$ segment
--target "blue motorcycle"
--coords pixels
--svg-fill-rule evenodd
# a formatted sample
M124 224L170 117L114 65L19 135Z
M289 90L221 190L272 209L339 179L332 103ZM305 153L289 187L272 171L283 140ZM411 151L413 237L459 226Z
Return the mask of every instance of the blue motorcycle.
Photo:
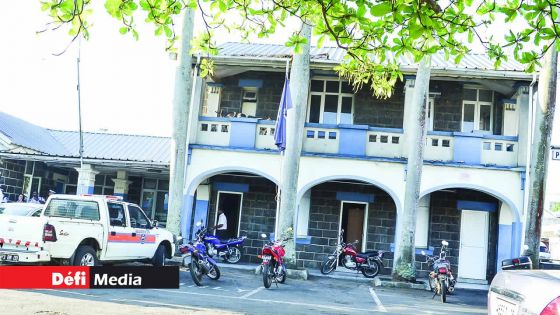
M242 247L243 243L247 237L243 236L238 238L230 239L223 242L214 235L210 234L205 234L203 240L207 247L208 255L212 257L217 256L221 257L226 262L234 264L240 261L241 257L241 252L240 248Z
M196 234L194 242L190 242L179 247L179 250L184 256L190 253L191 259L189 266L190 273L193 280L197 286L202 286L202 279L204 275L213 280L218 280L221 274L216 262L207 254L205 245L203 241L205 235L208 229L202 227ZM196 226L201 226L200 221Z

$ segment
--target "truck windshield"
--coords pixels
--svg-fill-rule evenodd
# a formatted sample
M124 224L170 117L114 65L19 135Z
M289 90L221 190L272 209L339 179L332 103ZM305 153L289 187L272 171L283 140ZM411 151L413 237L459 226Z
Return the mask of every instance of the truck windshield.
M90 220L94 220L98 221L100 219L99 208L97 202L93 201L86 201L66 199L53 199L48 203L43 216L60 217L77 219Z

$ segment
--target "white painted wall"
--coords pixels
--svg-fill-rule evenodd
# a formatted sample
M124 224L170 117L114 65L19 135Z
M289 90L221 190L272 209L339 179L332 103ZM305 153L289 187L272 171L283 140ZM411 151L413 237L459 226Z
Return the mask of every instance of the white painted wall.
M209 145L224 146L229 146L230 141L231 125L229 122L205 121L200 121L198 124L198 128L196 134L196 143L199 144ZM207 125L207 128L204 132L202 129L203 125ZM215 131L212 131L215 125ZM225 125L227 129L223 129ZM222 130L227 130L225 132Z
M403 143L404 139L403 134L372 131L368 131L366 135L366 155L371 156L393 158L399 158L403 157ZM398 139L398 143L393 143L393 138ZM386 143L382 142L382 139L386 139ZM375 139L375 142L369 140Z
M304 135L303 150L304 152L325 153L329 153L334 154L338 153L339 147L339 140L340 134L338 129L312 128L306 127L304 131ZM336 139L329 139L329 132L336 132ZM307 136L308 131L314 131L314 138L308 138ZM325 136L323 139L319 138L319 132L324 132Z
M257 124L255 146L259 149L265 149L276 150L277 148L274 142L274 136L272 131L275 129L275 125L265 124Z
M481 152L481 164L493 164L503 166L518 166L518 160L519 146L518 142L510 141L497 140L493 140L483 139L482 143ZM513 148L512 151L508 151L508 148Z
M424 154L424 160L435 161L453 161L453 146L454 144L453 137L442 136L436 135L428 135ZM444 141L449 143L449 147L444 147Z

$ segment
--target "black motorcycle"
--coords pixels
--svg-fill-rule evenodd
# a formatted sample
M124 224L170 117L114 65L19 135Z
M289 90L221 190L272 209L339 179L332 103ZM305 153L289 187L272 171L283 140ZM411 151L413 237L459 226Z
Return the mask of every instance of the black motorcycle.
M432 270L429 275L429 281L430 290L434 292L433 298L436 295L440 295L442 303L446 303L447 294L453 294L456 281L451 271L450 262L446 258L449 243L446 241L442 241L442 247L439 256L427 256L423 250L422 254L426 256L426 262L430 265Z

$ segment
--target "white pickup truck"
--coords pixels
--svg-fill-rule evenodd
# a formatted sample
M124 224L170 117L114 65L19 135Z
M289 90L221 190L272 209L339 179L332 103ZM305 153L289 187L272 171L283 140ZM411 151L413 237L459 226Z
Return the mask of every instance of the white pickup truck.
M154 265L161 266L165 264L165 259L173 257L175 248L175 236L170 232L157 226L157 222L151 222L138 205L120 201L118 197L90 195L86 196L64 195L54 195L49 198L40 217L0 215L0 262L4 261L12 263L56 263L83 266L91 266L128 261L150 262Z

